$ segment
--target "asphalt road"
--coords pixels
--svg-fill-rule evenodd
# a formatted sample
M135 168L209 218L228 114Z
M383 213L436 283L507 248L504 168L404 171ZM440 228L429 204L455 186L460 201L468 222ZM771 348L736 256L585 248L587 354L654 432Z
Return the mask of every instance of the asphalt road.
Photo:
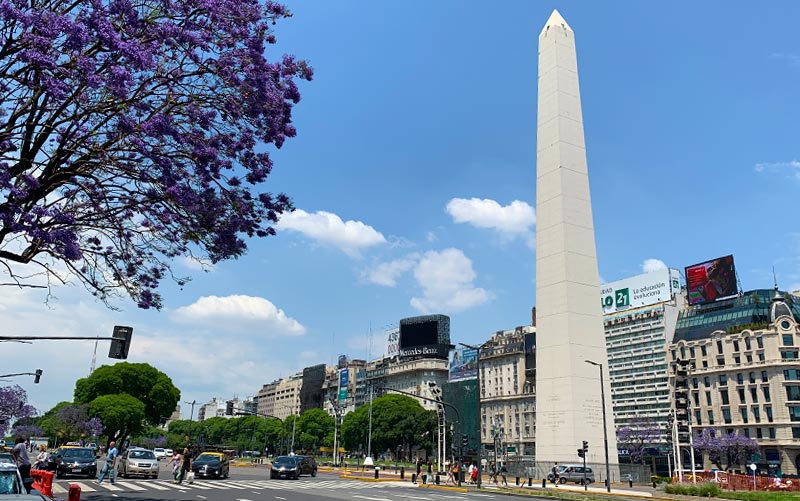
M114 486L106 480L101 484L96 484L93 479L70 477L54 480L54 496L65 498L70 482L81 486L81 501L92 501L125 498L147 501L161 500L254 501L311 501L323 498L341 499L351 501L459 501L476 495L429 489L419 489L409 482L365 482L340 478L338 472L320 471L317 477L303 476L299 480L269 479L269 470L265 468L231 467L230 479L198 479L192 484L175 485L164 463L158 479L116 478ZM496 496L487 494L479 495L484 498Z

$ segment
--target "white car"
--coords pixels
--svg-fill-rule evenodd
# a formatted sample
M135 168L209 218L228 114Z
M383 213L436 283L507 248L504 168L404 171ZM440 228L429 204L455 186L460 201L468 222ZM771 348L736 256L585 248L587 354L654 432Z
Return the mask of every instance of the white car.
M168 456L165 449L163 448L154 448L153 451L155 456L157 460L160 460Z

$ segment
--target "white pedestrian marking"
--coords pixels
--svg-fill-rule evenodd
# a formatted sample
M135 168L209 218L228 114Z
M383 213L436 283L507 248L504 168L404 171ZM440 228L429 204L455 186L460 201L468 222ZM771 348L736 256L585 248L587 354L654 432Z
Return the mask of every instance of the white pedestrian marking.
M277 496L274 497L277 499L283 500L285 501L286 498L281 497Z
M228 489L228 488L227 484L225 484L217 482L211 482L195 481L194 485L200 485L210 489Z
M357 498L366 499L370 501L392 501L392 500L385 498L379 498L356 495L351 496Z
M117 481L115 485L129 489L137 491L142 490L146 490L145 488L135 483L128 481L129 482Z
M111 491L119 491L123 490L118 487L114 484L108 483L98 483L100 484L96 484L97 488L97 490L104 489Z
M54 494L61 494L68 493L68 490L63 487L59 484L53 483L52 486L52 490Z
M154 481L152 482L148 482L141 484L139 484L143 487L151 488L157 490L172 490L170 489L172 488L161 485Z

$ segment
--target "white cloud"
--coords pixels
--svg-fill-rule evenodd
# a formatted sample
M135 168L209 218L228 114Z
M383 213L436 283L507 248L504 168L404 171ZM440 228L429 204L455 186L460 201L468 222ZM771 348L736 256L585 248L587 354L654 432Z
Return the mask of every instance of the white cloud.
M486 290L476 287L473 283L477 276L473 269L471 260L465 256L461 250L453 248L449 248L440 252L429 251L424 254L414 271L414 275L423 292L423 297L415 297L411 299L411 304L414 308L423 313L442 312L455 312L465 310L485 303L491 299L491 294Z
M358 257L363 249L376 245L383 244L387 242L384 236L372 227L361 222L352 220L344 221L337 215L329 212L319 211L312 214L299 209L282 215L278 224L279 229L296 231L323 244L335 247L353 257Z
M787 162L761 163L755 164L755 172L772 172L785 171L787 168L792 173L796 179L800 180L800 161L794 159Z
M412 254L403 258L379 264L373 268L362 271L362 279L373 284L389 287L395 287L397 278L404 273L412 269L419 259L419 254Z
M211 296L202 297L192 304L176 309L172 315L175 320L182 323L196 324L205 327L211 327L228 331L251 332L255 334L266 334L274 336L292 336L304 334L306 329L296 320L289 317L272 303L265 298L242 295L234 295L225 297Z
M427 242L431 243L436 241L439 239L433 231L429 231L428 233L427 231L426 238Z
M781 53L774 53L770 54L770 58L777 59L787 61L792 66L796 66L800 67L800 55L795 54L791 53L785 53L779 52Z
M447 203L446 210L456 223L467 223L479 228L494 229L508 238L519 237L526 241L527 245L532 248L536 245L532 228L536 222L535 209L524 201L514 200L509 205L501 206L496 200L474 198L468 199L454 198Z
M667 269L666 264L662 260L653 258L649 258L644 261L641 266L644 273L649 273L660 270Z

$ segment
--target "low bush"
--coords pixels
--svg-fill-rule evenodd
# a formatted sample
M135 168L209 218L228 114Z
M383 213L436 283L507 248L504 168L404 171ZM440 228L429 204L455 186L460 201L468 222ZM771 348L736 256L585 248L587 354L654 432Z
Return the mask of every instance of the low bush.
M664 488L666 493L682 495L705 497L717 497L722 493L722 489L717 484L708 482L709 483L695 484L682 484L668 485Z

